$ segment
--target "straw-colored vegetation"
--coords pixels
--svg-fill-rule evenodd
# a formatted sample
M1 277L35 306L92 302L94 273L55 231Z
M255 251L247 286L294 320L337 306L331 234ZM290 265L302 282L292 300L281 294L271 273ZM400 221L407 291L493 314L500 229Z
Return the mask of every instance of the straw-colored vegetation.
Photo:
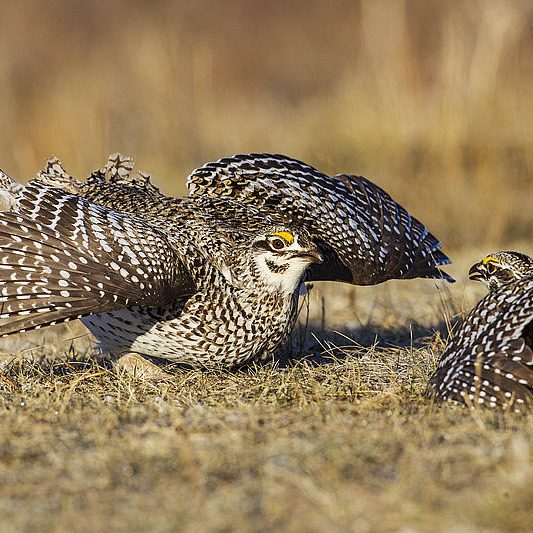
M255 2L198 0L187 2L90 2L21 0L1 7L0 86L2 136L0 165L19 178L31 177L51 153L59 156L76 175L102 164L113 150L132 154L143 167L155 173L168 192L183 192L183 179L192 168L221 156L250 151L275 151L301 158L327 171L360 173L374 178L431 226L443 239L454 246L528 236L533 219L529 203L533 190L531 175L533 147L529 130L533 119L532 5L528 0L438 1L283 1Z
M286 368L253 368L239 372L202 372L178 370L173 384L155 385L112 374L96 366L59 363L43 365L11 365L4 374L0 398L2 438L0 444L0 500L2 520L0 530L123 531L246 531L331 531L458 530L530 531L532 422L526 418L432 408L418 396L428 369L425 350L374 353L375 360L352 357L316 366L302 362ZM405 374L398 371L398 359L411 362Z
M458 530L527 531L531 526L533 425L530 417L434 407L421 396L454 321L485 292L464 279L468 266L491 249L515 247L531 254L533 145L529 131L533 116L533 8L528 0L434 1L279 1L95 2L22 0L0 5L0 132L0 167L19 179L31 178L51 153L60 156L72 174L81 175L102 164L113 150L132 154L168 193L183 194L185 175L198 164L237 152L272 151L293 155L329 172L355 172L373 178L427 224L445 243L455 262L448 270L459 282L447 288L427 280L389 283L378 287L354 288L315 284L290 347L275 364L232 371L204 372L173 368L170 382L153 383L116 373L94 357L94 343L77 324L2 340L0 352L0 531L31 530L286 530L293 531Z

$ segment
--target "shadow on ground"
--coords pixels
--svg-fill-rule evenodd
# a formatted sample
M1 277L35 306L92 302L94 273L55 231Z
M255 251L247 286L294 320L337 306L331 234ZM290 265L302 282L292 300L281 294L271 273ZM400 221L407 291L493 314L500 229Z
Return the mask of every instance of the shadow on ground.
M274 364L282 368L289 367L304 360L315 366L325 365L351 357L372 357L373 353L389 350L421 349L426 347L438 354L442 352L450 331L450 324L444 319L433 325L422 325L415 321L401 325L388 327L381 324L372 323L351 327L344 327L334 330L318 322L312 321L298 324L292 333L290 342L279 350L266 364ZM83 349L75 349L71 343L47 343L39 346L34 343L24 344L24 350L13 350L12 355L4 357L4 366L21 365L48 362L47 372L54 375L79 371L86 365L90 366L95 364L102 369L112 369L112 361L106 356L99 354L92 338L85 338ZM171 372L173 368L189 368L185 365L178 365L154 358L146 358Z
M431 326L422 325L416 322L405 325L387 327L377 324L368 324L350 328L343 328L336 331L325 329L319 324L313 323L298 326L293 333L291 343L275 357L275 361L281 366L289 366L295 362L304 359L316 365L328 364L333 361L348 357L367 355L370 350L401 349L420 349L425 347L436 348L439 353L444 347L446 340L455 326L443 320Z

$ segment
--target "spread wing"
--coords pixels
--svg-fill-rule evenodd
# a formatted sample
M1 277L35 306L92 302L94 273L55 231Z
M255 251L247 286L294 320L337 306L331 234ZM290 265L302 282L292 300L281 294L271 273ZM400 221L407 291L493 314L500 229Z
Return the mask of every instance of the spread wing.
M481 404L492 407L513 405L516 409L533 409L533 278L529 277L506 285L499 290L489 293L468 315L446 348L435 372L428 385L428 394L440 400L451 400Z
M52 187L37 183L26 187L21 195L19 213L0 213L0 336L56 323L96 313L107 312L133 305L159 306L194 291L194 283L182 260L164 233L138 218L96 205L83 198Z
M343 175L328 176L306 164L282 155L262 154L237 155L207 164L196 170L188 177L187 184L191 196L208 196L233 199L241 203L253 205L278 222L305 226L327 259L320 265L313 265L308 279L345 281L353 284L368 285L380 283L390 279L423 277L453 279L437 267L451 262L440 250L442 244L416 219L379 187L363 177Z

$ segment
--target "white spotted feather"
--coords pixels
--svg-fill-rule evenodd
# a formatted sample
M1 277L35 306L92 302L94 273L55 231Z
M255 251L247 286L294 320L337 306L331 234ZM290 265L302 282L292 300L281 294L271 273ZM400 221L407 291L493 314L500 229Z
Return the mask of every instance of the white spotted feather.
M428 394L444 401L450 400L470 404L521 410L533 409L533 277L526 278L506 284L501 289L490 293L478 303L465 319L447 346L429 383Z

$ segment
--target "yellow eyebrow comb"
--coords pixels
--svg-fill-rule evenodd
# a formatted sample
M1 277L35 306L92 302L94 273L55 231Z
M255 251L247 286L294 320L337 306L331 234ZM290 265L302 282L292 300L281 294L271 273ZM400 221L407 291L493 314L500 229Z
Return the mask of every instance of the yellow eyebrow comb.
M272 234L272 235L281 237L283 239L290 244L292 244L294 241L294 237L291 233L284 231L280 231Z

